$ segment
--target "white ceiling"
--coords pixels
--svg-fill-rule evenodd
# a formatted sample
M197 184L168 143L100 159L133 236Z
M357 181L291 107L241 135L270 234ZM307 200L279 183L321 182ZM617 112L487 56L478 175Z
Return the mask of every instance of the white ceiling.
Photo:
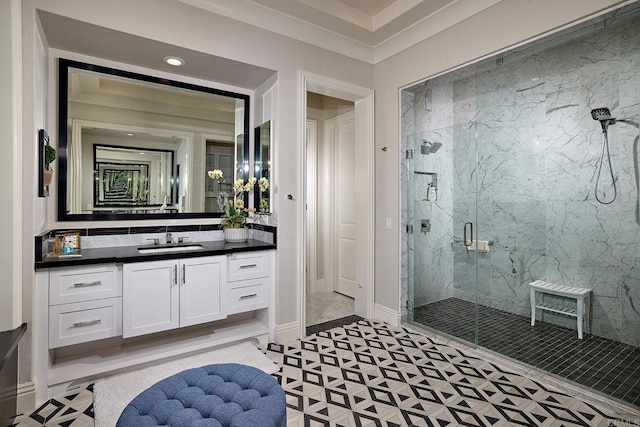
M372 47L397 34L416 23L457 1L454 0L306 0L251 0L252 2L313 25L318 26L356 40Z
M178 0L185 3L324 48L374 64L391 56L492 6L503 0L232 0Z

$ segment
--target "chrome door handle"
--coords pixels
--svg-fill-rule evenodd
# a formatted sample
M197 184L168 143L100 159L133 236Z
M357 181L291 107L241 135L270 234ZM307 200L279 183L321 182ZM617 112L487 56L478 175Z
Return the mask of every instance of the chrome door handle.
M463 235L464 245L467 246L471 246L473 243L473 223L471 222L466 222L463 227ZM467 226L469 226L471 240L467 240Z
M89 326L96 325L101 323L101 319L93 319L93 320L81 322L77 322L72 325L73 328L84 327Z
M257 264L248 264L246 265L242 265L238 268L243 269L252 268L257 267Z
M185 264L183 264L182 267L182 284L184 285L186 282L186 273Z
M255 293L251 294L245 295L239 297L239 300L244 300L255 297L258 295Z
M76 283L72 286L75 288L79 288L91 286L99 286L102 284L100 280L96 281L90 282Z
M173 267L173 284L174 286L177 285L177 267L175 264Z

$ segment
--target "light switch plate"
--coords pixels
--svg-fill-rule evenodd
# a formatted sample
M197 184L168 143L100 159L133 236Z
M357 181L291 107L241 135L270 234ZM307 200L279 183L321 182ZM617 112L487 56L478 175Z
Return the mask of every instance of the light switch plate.
M386 218L386 229L391 229L392 225L391 218Z

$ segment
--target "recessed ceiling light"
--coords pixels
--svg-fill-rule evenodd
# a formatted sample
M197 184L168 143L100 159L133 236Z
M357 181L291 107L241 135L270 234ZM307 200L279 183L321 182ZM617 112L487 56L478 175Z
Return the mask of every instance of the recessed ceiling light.
M168 56L163 58L163 62L176 67L184 65L185 61L182 59L178 57L170 56Z
M128 133L125 135L130 136L134 136L134 134L132 133Z

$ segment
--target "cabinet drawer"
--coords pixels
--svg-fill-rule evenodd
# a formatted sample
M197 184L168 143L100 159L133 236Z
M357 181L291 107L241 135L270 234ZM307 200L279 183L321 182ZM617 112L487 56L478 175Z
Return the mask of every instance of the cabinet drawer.
M71 268L52 269L50 273L49 300L49 305L54 305L85 301L121 296L121 287L119 283L116 266L110 265L108 266L75 267Z
M233 282L251 279L263 278L269 276L268 259L268 254L264 252L251 252L249 253L236 254L228 256L228 282ZM234 287L233 283L230 287Z
M229 291L229 301L228 314L233 314L264 308L268 306L267 287L266 283L260 280L255 280L246 283L250 285L231 289Z
M121 334L122 329L121 322L121 298L110 298L101 300L67 304L49 307L49 348L54 348L117 336Z

